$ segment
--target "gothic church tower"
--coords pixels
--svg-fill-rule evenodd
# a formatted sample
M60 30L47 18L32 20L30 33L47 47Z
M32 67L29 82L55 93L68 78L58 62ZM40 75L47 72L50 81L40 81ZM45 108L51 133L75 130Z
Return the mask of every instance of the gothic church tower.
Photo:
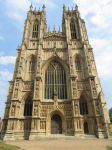
M102 92L101 86L96 67L93 52L88 37L84 20L81 18L79 10L77 4L74 10L66 10L66 6L63 6L62 33L59 26L59 32L55 32L55 26L52 33L49 28L48 33L47 30L45 6L43 5L42 11L38 10L39 11L33 10L32 4L27 14L27 18L25 21L22 41L21 46L18 46L16 59L15 66L12 79L9 83L9 87L6 101L5 108L2 125L2 139L5 140L28 139L30 140L38 138L41 135L45 136L52 134L59 134L77 136L80 138L84 138L84 134L93 135L99 138L109 138L112 136L112 132L110 130L110 124L107 107L104 95Z

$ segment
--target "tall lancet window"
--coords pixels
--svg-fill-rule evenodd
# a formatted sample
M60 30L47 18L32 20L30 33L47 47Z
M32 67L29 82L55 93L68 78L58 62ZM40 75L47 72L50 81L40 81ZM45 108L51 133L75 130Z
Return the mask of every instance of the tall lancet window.
M66 76L64 68L56 61L52 61L54 62L51 62L46 70L45 75L45 89L44 98L47 99L54 99L54 90L55 92L55 89L58 94L58 99L67 99L67 93L66 80Z
M32 100L30 96L29 95L25 102L24 112L24 116L32 116Z
M77 39L75 26L75 22L71 21L70 25L71 35L71 39Z
M38 38L38 24L36 22L33 26L33 29L32 38Z
M83 115L88 114L87 102L84 96L81 96L79 101L80 107L80 114Z
M77 70L81 70L81 65L80 61L78 57L76 57L75 62L76 71Z
M34 71L35 67L35 61L33 57L32 57L30 62L29 63L29 71Z

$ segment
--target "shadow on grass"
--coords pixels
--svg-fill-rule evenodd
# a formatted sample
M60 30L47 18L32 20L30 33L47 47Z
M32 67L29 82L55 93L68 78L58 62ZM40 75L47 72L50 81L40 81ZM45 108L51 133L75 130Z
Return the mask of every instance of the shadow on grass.
M21 150L21 148L20 147L11 145L5 144L5 142L0 142L0 150Z

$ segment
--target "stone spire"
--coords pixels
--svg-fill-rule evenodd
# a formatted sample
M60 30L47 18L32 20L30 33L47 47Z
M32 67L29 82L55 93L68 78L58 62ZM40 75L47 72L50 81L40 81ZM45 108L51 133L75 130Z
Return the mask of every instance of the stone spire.
M39 13L40 11L40 6L38 11Z
M36 11L36 6L34 11L35 13Z
M45 4L43 4L43 8L42 6L44 13L45 11Z
M31 2L30 11L32 11L33 5L32 7L32 3Z
M78 8L77 3L75 7L76 11L78 11Z
M60 31L60 25L59 27L59 33Z
M63 12L67 11L66 10L65 3L63 6Z
M55 33L55 24L54 26L54 30L53 30Z
M50 34L50 27L49 25L48 31Z

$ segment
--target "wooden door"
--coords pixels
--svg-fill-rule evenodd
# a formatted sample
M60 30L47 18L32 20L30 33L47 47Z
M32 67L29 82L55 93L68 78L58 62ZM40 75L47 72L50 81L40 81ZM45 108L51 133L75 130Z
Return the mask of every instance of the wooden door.
M59 115L56 114L52 116L54 117L51 118L51 134L62 134L62 123L61 119Z

